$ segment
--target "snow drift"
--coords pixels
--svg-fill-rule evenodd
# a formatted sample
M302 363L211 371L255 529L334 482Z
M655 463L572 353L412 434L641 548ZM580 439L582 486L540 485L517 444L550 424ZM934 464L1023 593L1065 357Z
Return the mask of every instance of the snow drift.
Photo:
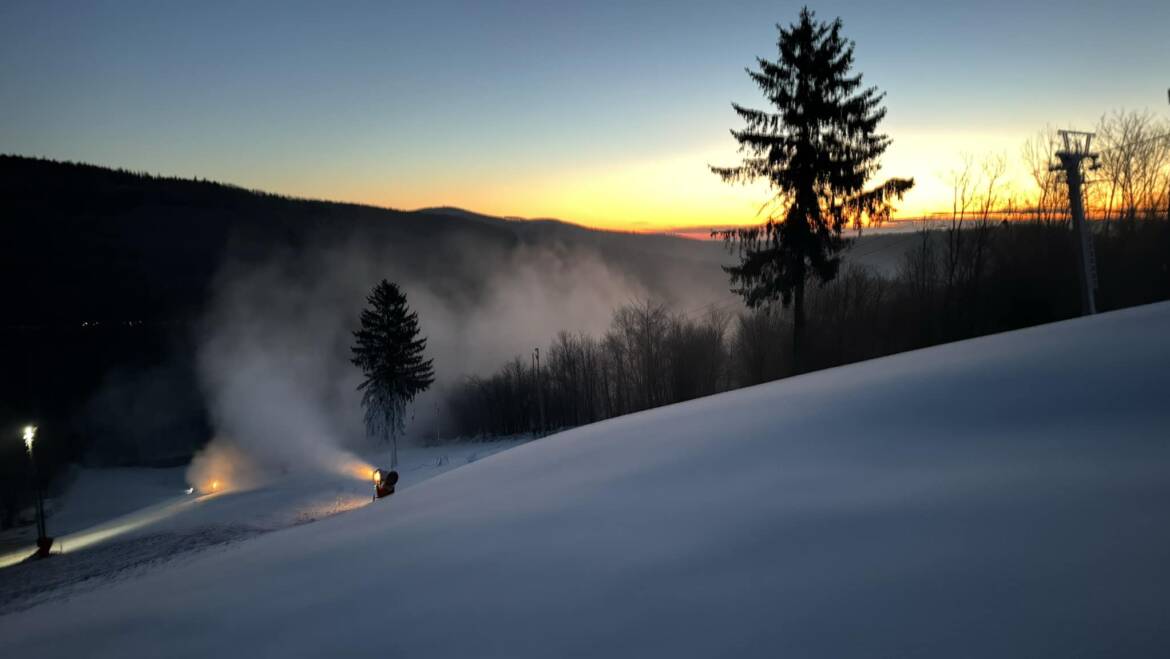
M1155 656L1170 647L1170 528L1164 523L1170 489L1170 304L1161 304L904 354L602 422L517 448L440 476L359 511L268 535L111 588L0 618L0 649L4 656L508 656L677 656L916 657Z

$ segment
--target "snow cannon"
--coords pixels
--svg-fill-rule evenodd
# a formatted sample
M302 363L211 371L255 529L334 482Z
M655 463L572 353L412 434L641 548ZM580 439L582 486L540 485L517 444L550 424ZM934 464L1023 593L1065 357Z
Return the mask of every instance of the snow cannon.
M399 477L398 472L393 470L376 469L372 471L372 476L375 489L375 499L384 497L394 493L395 484L398 482Z

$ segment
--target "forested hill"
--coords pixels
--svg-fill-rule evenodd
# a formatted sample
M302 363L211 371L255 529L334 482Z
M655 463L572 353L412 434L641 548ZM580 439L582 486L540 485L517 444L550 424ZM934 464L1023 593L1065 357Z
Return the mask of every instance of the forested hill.
M677 284L697 287L700 293L715 293L727 287L716 265L725 256L717 245L664 236L603 232L555 221L524 222L483 216L450 208L410 212L344 203L289 198L208 181L160 177L96 166L0 155L0 211L5 239L0 242L0 278L5 303L0 310L0 326L96 320L175 319L197 314L216 271L226 258L256 260L354 238L386 248L387 257L422 274L430 271L471 288L483 278L461 266L452 251L472 242L485 263L522 245L589 245L606 264L625 272L652 291L675 289Z
M101 461L137 463L179 460L208 437L207 416L195 373L199 328L225 269L278 264L283 274L324 280L322 252L359 253L375 262L371 277L407 277L445 299L450 309L475 306L498 273L535 260L534 270L568 267L582 260L602 266L591 269L630 284L630 291L687 306L728 298L726 278L717 266L728 258L721 245L672 237L605 232L554 221L528 222L489 217L449 208L410 212L343 203L295 199L207 181L162 177L82 164L0 155L0 365L0 428L12 428L36 419L42 426L42 457L46 465L89 456L100 445ZM20 467L19 442L0 442L0 465Z

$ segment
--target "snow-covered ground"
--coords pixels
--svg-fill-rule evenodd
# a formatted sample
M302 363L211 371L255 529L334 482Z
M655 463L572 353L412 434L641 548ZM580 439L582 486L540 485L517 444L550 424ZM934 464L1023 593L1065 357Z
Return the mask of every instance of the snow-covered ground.
M0 654L7 656L191 657L264 656L562 657L581 656L1005 657L1162 656L1170 646L1170 531L1165 521L1170 490L1170 304L1162 304L914 352L685 403L587 426L509 450L418 484L377 505L234 543L79 595L0 616Z
M55 537L53 561L20 563L34 551L35 531L29 527L0 533L5 549L0 554L0 614L105 586L109 581L139 575L202 549L214 548L264 533L355 509L371 502L372 486L368 481L330 475L290 478L257 489L204 496L187 494L186 467L171 469L83 469L48 521L49 533ZM487 443L454 443L437 447L406 447L400 453L401 491L447 471L528 441L519 439ZM390 464L386 453L364 456L375 464Z

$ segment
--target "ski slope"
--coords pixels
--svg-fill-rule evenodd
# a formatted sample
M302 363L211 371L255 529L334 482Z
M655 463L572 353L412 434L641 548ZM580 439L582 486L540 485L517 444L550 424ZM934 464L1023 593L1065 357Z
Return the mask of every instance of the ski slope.
M70 597L87 590L106 587L109 582L168 567L173 560L280 529L311 522L370 504L372 491L369 480L311 469L276 479L259 488L226 490L215 494L188 493L187 467L170 469L129 468L82 469L47 522L53 539L53 561L26 561L35 550L35 528L27 527L0 532L0 616L43 602ZM407 489L437 475L529 441L527 436L488 443L455 442L433 447L402 447L399 490ZM366 452L360 459L379 465L389 464L389 452Z
M423 657L722 656L861 657L977 657L1160 656L1170 647L1170 404L1170 304L1160 304L904 354L636 414L573 430L455 469L358 511L263 535L103 589L0 617L0 655L48 657L403 656Z

